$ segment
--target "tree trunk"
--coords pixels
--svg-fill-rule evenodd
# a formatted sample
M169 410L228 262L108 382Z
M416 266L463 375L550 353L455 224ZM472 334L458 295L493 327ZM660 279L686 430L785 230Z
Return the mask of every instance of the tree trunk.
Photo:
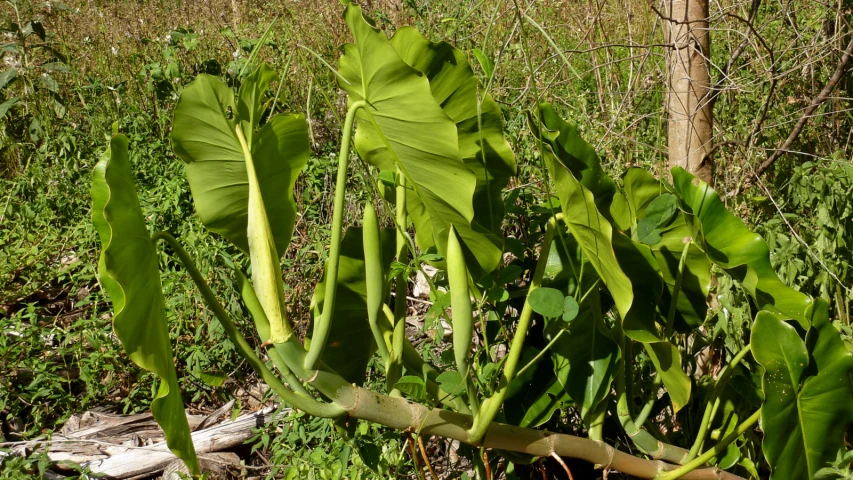
M668 151L670 167L680 166L704 181L711 183L713 170L712 148L713 114L710 99L710 39L708 21L708 0L666 0L667 14L666 42L670 45L667 56L668 82Z

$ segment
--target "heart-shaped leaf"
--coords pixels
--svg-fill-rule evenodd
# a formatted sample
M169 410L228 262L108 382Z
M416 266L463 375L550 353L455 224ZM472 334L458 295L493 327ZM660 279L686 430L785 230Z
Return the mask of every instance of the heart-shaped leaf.
M493 240L498 246L503 233L501 229L504 212L502 193L509 180L517 172L514 156L503 133L503 123L500 108L490 95L481 93L479 83L464 53L446 42L429 42L415 28L403 27L396 31L390 41L402 59L410 66L426 75L433 97L447 115L456 123L460 153L467 167L475 174L477 180L473 201L475 230L492 232L498 238Z
M850 400L853 390L850 375L853 370L853 358L844 345L838 332L829 320L827 301L817 298L806 311L805 319L811 323L805 342L798 336L796 329L765 310L758 313L751 334L751 343L755 359L765 368L762 383L764 402L761 407L761 426L765 433L762 449L773 470L771 479L793 478L812 479L818 470L827 466L844 446L844 435L847 425L853 422L853 404Z
M359 111L354 145L364 159L383 170L401 170L407 180L407 210L416 226L416 240L424 250L435 244L440 255L445 256L449 229L451 224L455 227L465 247L469 268L476 279L497 267L501 257L500 238L481 227L471 226L474 215L473 199L477 184L476 176L463 161L455 123L442 109L433 96L428 79L403 61L390 41L364 16L359 5L347 4L344 16L355 42L344 46L339 62L339 84L348 94L350 104L365 100L366 106Z
M206 228L222 235L245 252L249 251L247 236L249 188L244 156L234 129L240 124L251 152L278 256L283 255L289 245L296 216L293 187L297 176L307 162L310 151L307 126L303 115L274 115L257 131L263 109L262 95L275 75L268 67L262 65L245 79L237 94L217 77L203 74L183 90L175 109L172 134L173 151L186 163L186 171L197 213Z

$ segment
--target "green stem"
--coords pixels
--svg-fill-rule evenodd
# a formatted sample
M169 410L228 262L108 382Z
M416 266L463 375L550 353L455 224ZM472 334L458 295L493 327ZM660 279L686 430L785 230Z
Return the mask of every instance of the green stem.
M440 402L454 411L461 413L470 414L471 412L468 406L461 397L454 397L451 393L441 389L440 385L435 381L440 373L430 364L422 359L420 355L408 339L404 337L404 342L402 350L402 362L406 369L412 372L419 372L421 376L426 377L426 390L428 399ZM393 318L393 313L388 305L383 305L383 312L387 322L381 322L380 326L383 330L383 336L389 349L392 342L393 331L391 325Z
M525 302L505 363L498 386L496 391L482 403L479 414L475 418L470 434L472 444L477 445L482 441L485 434L500 408L508 391L509 384L516 375L516 371L532 316L533 310L528 300ZM558 229L557 222L563 218L561 213L551 217L546 226L546 231L534 274L529 286L528 297L541 284L555 231Z
M760 408L738 426L736 430L724 438L710 449L706 451L696 458L680 467L657 477L658 480L672 480L677 479L698 468L706 464L708 461L724 452L727 447L738 438L753 427L760 417Z
M675 316L677 309L677 303L680 293L683 276L683 272L690 246L692 241L686 244L682 252L679 263L676 277L672 292L672 296L667 317L667 321L665 329L665 339L669 339L673 332Z
M337 417L345 413L342 408L334 404L327 404L321 403L310 397L290 390L275 376L257 356L254 351L230 319L230 315L223 308L188 254L176 239L170 234L166 232L157 232L152 237L152 241L163 240L172 248L196 285L205 301L225 330L226 334L242 356L262 379L287 403L311 415L327 418ZM267 331L269 326L267 321Z
M657 399L657 395L662 383L662 378L659 373L656 372L651 389L649 393L649 397L642 409L634 421L635 425L644 425Z
M703 445L708 431L715 416L720 402L720 395L727 382L735 368L740 362L751 350L751 345L747 345L736 354L728 365L727 364L718 378L713 390L710 393L707 399L698 434L690 451L686 460L688 462L693 460L697 456Z
M386 384L388 391L393 391L396 383L402 375L403 357L403 350L406 339L405 330L407 279L403 273L395 278L395 296L392 327L392 341L389 359L386 366ZM406 175L398 168L397 172L396 203L396 258L398 262L404 265L408 263L408 246L405 232L407 221L406 199L407 195L406 186Z
M667 444L658 440L636 422L632 418L626 390L626 361L623 354L615 379L615 390L617 398L617 417L625 432L637 448L653 458L679 464L683 463L688 453L687 450ZM616 341L623 353L625 350L625 337L620 327L616 329Z
M523 367L517 372L516 377L521 377L527 370L538 362L549 350L553 345L562 335L567 330L561 329L537 355L532 359Z
M239 269L235 268L238 287L242 298L254 321L259 338L263 342L267 342L270 337L270 327L265 315L261 317L258 312L263 312L263 308L258 299L251 285L245 276ZM310 395L299 380L292 372L276 350L271 348L267 348L266 352L276 367L281 372L282 376L291 388L298 392L306 395Z
M312 339L308 353L305 358L305 368L310 370L316 369L326 345L331 329L331 323L336 299L338 275L338 269L340 261L340 248L343 226L343 215L351 139L355 115L359 109L365 105L365 101L359 101L352 104L348 109L342 134L342 141L339 155L331 231L331 238L329 256L325 272L326 285L323 308L320 318L314 325Z

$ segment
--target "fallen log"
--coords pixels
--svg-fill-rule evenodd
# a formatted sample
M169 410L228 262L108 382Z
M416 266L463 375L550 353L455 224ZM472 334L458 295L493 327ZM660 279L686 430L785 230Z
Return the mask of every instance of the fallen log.
M153 445L141 447L113 446L108 457L87 461L81 465L93 473L101 474L109 478L125 479L156 474L162 471L170 463L177 459L168 449L164 441ZM192 440L198 455L203 459L205 453L216 452L239 446L254 436L252 429L261 427L268 423L286 417L290 412L290 408L278 410L270 408L258 412L243 415L232 421L228 420L218 425L192 433Z

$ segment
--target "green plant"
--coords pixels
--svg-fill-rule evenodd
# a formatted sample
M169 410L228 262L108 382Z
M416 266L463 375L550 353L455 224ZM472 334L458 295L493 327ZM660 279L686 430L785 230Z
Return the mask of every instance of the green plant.
M174 112L172 144L184 163L200 221L248 255L251 283L237 265L233 275L261 342L256 350L245 338L178 240L164 231L149 235L133 184L126 137L117 134L94 174L92 215L103 245L99 268L101 281L113 301L115 330L131 359L162 379L152 409L165 431L170 448L200 475L186 424L166 327L165 301L158 281L156 241L163 239L178 258L242 357L284 402L315 417L333 418L346 431L346 419L362 419L418 435L438 435L495 451L520 465L537 456L572 456L643 478L740 478L719 468L757 475L762 450L775 478L812 478L844 449L843 432L853 418L850 402L852 359L829 320L827 301L810 299L781 282L772 268L766 243L729 212L712 188L680 169L673 169L671 184L635 167L616 181L605 174L594 148L546 102L528 115L533 143L549 176L547 202L528 228L527 243L521 251L502 239L506 205L502 193L516 168L497 103L484 93L464 54L447 43L431 43L412 28L399 29L389 41L353 3L343 13L355 42L344 46L336 76L349 101L340 149L328 261L312 302L313 328L303 342L296 336L284 304L280 255L290 242L295 218L293 183L308 158L307 124L301 115L266 115L275 98L266 93L276 74L263 64L244 78L236 92L216 77L201 75L183 91ZM742 288L755 315L746 347L734 352L720 376L695 381L692 359L702 346L712 266ZM442 369L416 351L405 335L407 276L428 262L447 274L452 312L437 308L453 327L453 352ZM367 165L360 171L375 187L374 207L365 207L363 228L342 228L351 143ZM385 367L386 395L362 387L368 363L377 350ZM621 452L603 443L624 434L648 460ZM576 412L577 423L554 418L556 410ZM515 262L502 266L505 249L519 254ZM489 468L475 455L479 475L488 477ZM760 418L764 439L754 432ZM266 354L277 374L258 355Z

